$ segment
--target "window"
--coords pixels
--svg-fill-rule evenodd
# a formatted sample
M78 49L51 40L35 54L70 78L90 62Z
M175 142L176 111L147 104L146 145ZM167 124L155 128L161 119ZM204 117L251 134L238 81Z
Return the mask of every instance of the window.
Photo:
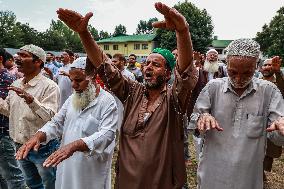
M118 45L113 45L113 50L118 50Z
M140 50L140 44L134 44L134 50Z
M148 49L148 44L142 44L142 49Z
M124 47L127 47L127 44L125 44Z
M104 50L109 50L109 45L104 45Z

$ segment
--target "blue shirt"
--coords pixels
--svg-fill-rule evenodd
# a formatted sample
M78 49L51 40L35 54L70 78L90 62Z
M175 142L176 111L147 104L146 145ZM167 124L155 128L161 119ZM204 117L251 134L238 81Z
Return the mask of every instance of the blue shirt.
M58 67L55 66L53 62L47 62L44 64L44 67L48 68L51 72L52 72L53 76L57 75L58 71Z

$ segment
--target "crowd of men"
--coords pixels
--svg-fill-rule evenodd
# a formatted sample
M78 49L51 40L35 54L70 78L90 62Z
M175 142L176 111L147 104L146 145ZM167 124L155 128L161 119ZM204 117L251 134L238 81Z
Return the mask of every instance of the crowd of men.
M115 189L178 189L187 188L186 179L186 165L190 164L191 158L188 149L188 135L193 134L198 162L197 180L199 189L261 189L266 178L264 171L271 171L274 158L280 157L284 143L284 79L280 69L281 60L278 56L259 62L260 45L252 39L239 39L232 42L227 48L226 64L218 61L218 52L211 48L205 55L193 51L189 27L184 17L176 10L161 3L156 3L154 8L164 16L165 20L153 23L154 27L176 31L177 47L172 52L166 49L158 48L154 49L143 63L137 64L135 54L130 54L127 60L123 54L110 55L103 52L99 47L88 30L88 23L93 14L89 13L84 16L71 10L61 9L57 11L58 16L69 28L78 33L88 57L75 57L73 52L64 49L59 60L50 52L46 53L42 48L31 44L22 47L14 57L4 50L0 49L0 185L0 189L23 189L27 187L31 189L111 189L111 166L115 147L119 143L115 182Z

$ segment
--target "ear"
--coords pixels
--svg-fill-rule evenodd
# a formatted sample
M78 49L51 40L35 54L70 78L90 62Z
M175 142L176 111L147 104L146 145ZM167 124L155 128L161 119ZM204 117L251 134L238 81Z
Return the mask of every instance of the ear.
M171 77L172 72L168 69L167 68L166 75L166 81L168 81L172 78Z
M0 57L0 63L4 62L3 61L3 57L1 55Z

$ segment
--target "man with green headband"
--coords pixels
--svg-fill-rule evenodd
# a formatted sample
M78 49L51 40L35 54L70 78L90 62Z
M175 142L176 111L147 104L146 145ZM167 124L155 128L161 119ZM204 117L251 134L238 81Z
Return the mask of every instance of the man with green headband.
M155 3L155 9L166 17L164 21L152 23L154 27L158 28L174 30L176 32L177 44L179 51L177 64L175 66L175 60L170 51L163 49L156 49L148 56L143 69L144 81L144 85L133 81L123 77L118 69L112 65L111 60L102 51L97 44L90 33L87 28L89 19L94 15L91 12L83 16L71 10L61 9L57 11L59 18L69 26L73 30L78 33L86 51L89 59L96 71L100 76L109 90L113 92L124 104L125 111L122 125L120 133L120 146L116 179L116 189L181 189L186 180L183 146L183 122L182 118L185 112L193 89L197 81L197 71L193 65L192 60L192 44L189 32L189 27L184 17L175 9L167 6L161 3ZM173 68L175 73L175 80L172 87L167 86L167 82L170 78Z

